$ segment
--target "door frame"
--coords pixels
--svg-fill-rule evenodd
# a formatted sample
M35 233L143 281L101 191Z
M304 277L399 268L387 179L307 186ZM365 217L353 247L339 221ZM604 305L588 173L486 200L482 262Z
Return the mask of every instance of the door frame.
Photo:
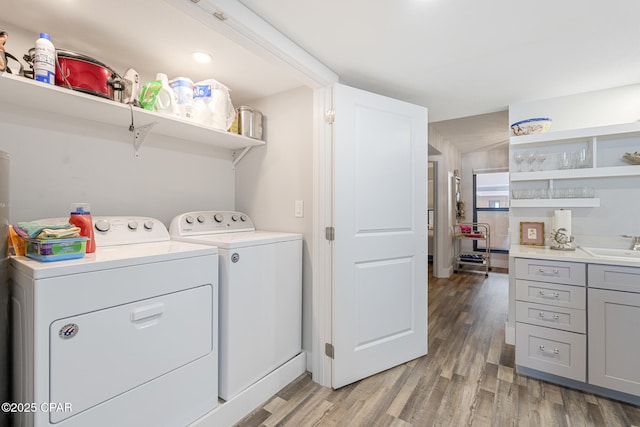
M439 242L438 233L439 218L438 211L438 177L437 175L439 167L439 161L431 159L431 154L428 157L428 165L432 163L433 173L432 185L427 190L433 194L427 195L433 198L433 208L434 214L433 218L432 247L428 248L432 251L432 268L434 272L437 265L437 261L439 257L437 249L438 247L437 243Z
M332 343L332 274L333 268L332 261L331 242L325 238L325 229L333 224L333 140L332 127L326 122L326 114L331 108L333 104L332 96L333 92L331 86L314 90L314 106L313 110L314 122L313 155L313 248L311 256L313 268L312 275L312 320L312 345L310 366L313 380L326 387L331 387L331 360L325 353L325 343Z

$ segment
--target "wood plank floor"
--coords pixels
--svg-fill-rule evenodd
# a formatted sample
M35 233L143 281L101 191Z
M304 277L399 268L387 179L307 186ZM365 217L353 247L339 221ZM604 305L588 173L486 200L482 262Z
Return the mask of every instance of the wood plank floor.
M302 427L313 426L373 426L377 427L438 426L527 426L536 427L559 426L640 426L640 407L634 406L518 375L514 371L514 346L504 344L504 329L508 305L508 275L492 272L487 280L482 273L460 272L447 279L429 278L429 338L428 355L337 390L320 386L312 381L309 374L304 374L236 425L237 427L280 426Z

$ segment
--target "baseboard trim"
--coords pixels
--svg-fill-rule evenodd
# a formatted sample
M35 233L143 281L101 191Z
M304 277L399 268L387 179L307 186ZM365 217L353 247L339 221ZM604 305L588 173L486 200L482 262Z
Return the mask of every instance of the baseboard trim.
M506 344L515 345L515 335L516 337L515 327L510 327L508 322L509 321L505 322L505 342Z
M230 427L259 407L271 397L306 371L306 353L304 351L292 359L228 401L224 402L220 401L218 407L194 422L188 427Z

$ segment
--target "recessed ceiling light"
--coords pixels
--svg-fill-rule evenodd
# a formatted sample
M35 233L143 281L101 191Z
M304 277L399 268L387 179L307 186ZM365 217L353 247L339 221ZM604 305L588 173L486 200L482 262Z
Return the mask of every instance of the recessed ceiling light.
M192 56L196 62L203 63L207 63L211 61L212 59L211 55L208 54L204 52L194 52Z

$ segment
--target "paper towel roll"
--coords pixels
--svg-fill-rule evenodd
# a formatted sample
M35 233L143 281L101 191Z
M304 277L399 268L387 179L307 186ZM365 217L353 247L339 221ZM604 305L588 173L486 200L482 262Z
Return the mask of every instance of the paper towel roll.
M560 210L555 210L554 212L553 225L553 229L557 231L561 228L567 229L566 235L570 236L572 235L571 222L571 210L566 210L562 209Z

